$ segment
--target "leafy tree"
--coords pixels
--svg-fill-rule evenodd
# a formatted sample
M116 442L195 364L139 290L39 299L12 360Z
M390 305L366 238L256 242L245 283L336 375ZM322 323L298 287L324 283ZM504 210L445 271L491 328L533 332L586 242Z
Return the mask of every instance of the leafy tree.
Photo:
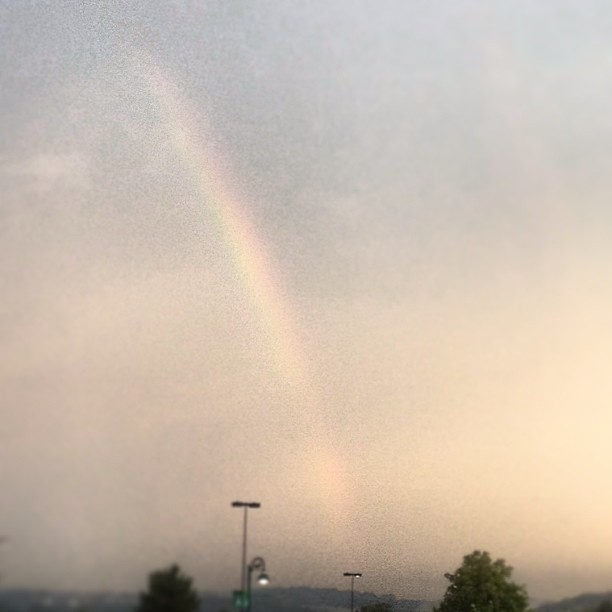
M140 600L135 612L197 612L200 605L200 599L192 584L192 579L183 574L178 565L173 565L168 568L153 572L149 575L148 590L140 594Z
M393 608L391 604L384 602L379 602L381 603L376 603L364 606L360 610L360 612L393 612Z
M524 587L518 585L511 580L512 568L506 565L503 559L492 561L488 552L482 552L477 550L463 558L463 564L452 574L444 574L450 583L437 612L526 612L528 605L528 596Z

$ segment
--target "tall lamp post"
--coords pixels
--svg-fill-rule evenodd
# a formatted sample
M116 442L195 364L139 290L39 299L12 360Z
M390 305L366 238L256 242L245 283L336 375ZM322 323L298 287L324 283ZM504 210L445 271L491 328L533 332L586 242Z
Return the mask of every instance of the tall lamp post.
M248 566L247 596L247 604L246 611L251 612L251 595L252 575L253 571L258 570L260 573L257 579L258 584L262 585L269 585L270 579L266 571L265 560L261 557L255 557Z
M241 590L244 594L246 590L246 576L247 566L246 562L247 542L247 534L248 512L249 508L255 509L261 507L260 502L252 502L234 501L231 505L235 508L244 508L243 533L242 558L241 573Z
M356 572L345 572L343 575L347 577L351 577L351 597L350 612L353 612L354 608L354 579L362 577L362 573Z

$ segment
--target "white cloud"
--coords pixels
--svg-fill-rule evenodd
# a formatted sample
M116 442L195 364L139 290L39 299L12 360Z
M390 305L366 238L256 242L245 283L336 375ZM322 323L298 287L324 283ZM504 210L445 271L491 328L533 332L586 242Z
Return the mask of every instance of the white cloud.
M69 190L86 188L90 182L89 160L83 153L76 151L61 153L39 153L28 158L7 163L2 166L2 173L6 181L16 187L40 195L59 190L69 189Z

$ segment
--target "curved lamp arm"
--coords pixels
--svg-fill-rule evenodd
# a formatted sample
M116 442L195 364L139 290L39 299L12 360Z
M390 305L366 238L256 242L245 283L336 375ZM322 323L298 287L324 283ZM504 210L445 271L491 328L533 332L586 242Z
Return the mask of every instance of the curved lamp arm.
M250 563L248 567L249 571L260 570L263 572L266 572L265 561L262 557L255 557Z

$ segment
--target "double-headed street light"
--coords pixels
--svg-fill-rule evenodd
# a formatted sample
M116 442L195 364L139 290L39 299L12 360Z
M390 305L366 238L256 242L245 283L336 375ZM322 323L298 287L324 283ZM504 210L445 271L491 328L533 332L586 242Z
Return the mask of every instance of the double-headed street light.
M351 595L350 612L353 612L354 608L354 579L362 577L362 573L356 572L345 572L343 575L347 577L351 577Z

